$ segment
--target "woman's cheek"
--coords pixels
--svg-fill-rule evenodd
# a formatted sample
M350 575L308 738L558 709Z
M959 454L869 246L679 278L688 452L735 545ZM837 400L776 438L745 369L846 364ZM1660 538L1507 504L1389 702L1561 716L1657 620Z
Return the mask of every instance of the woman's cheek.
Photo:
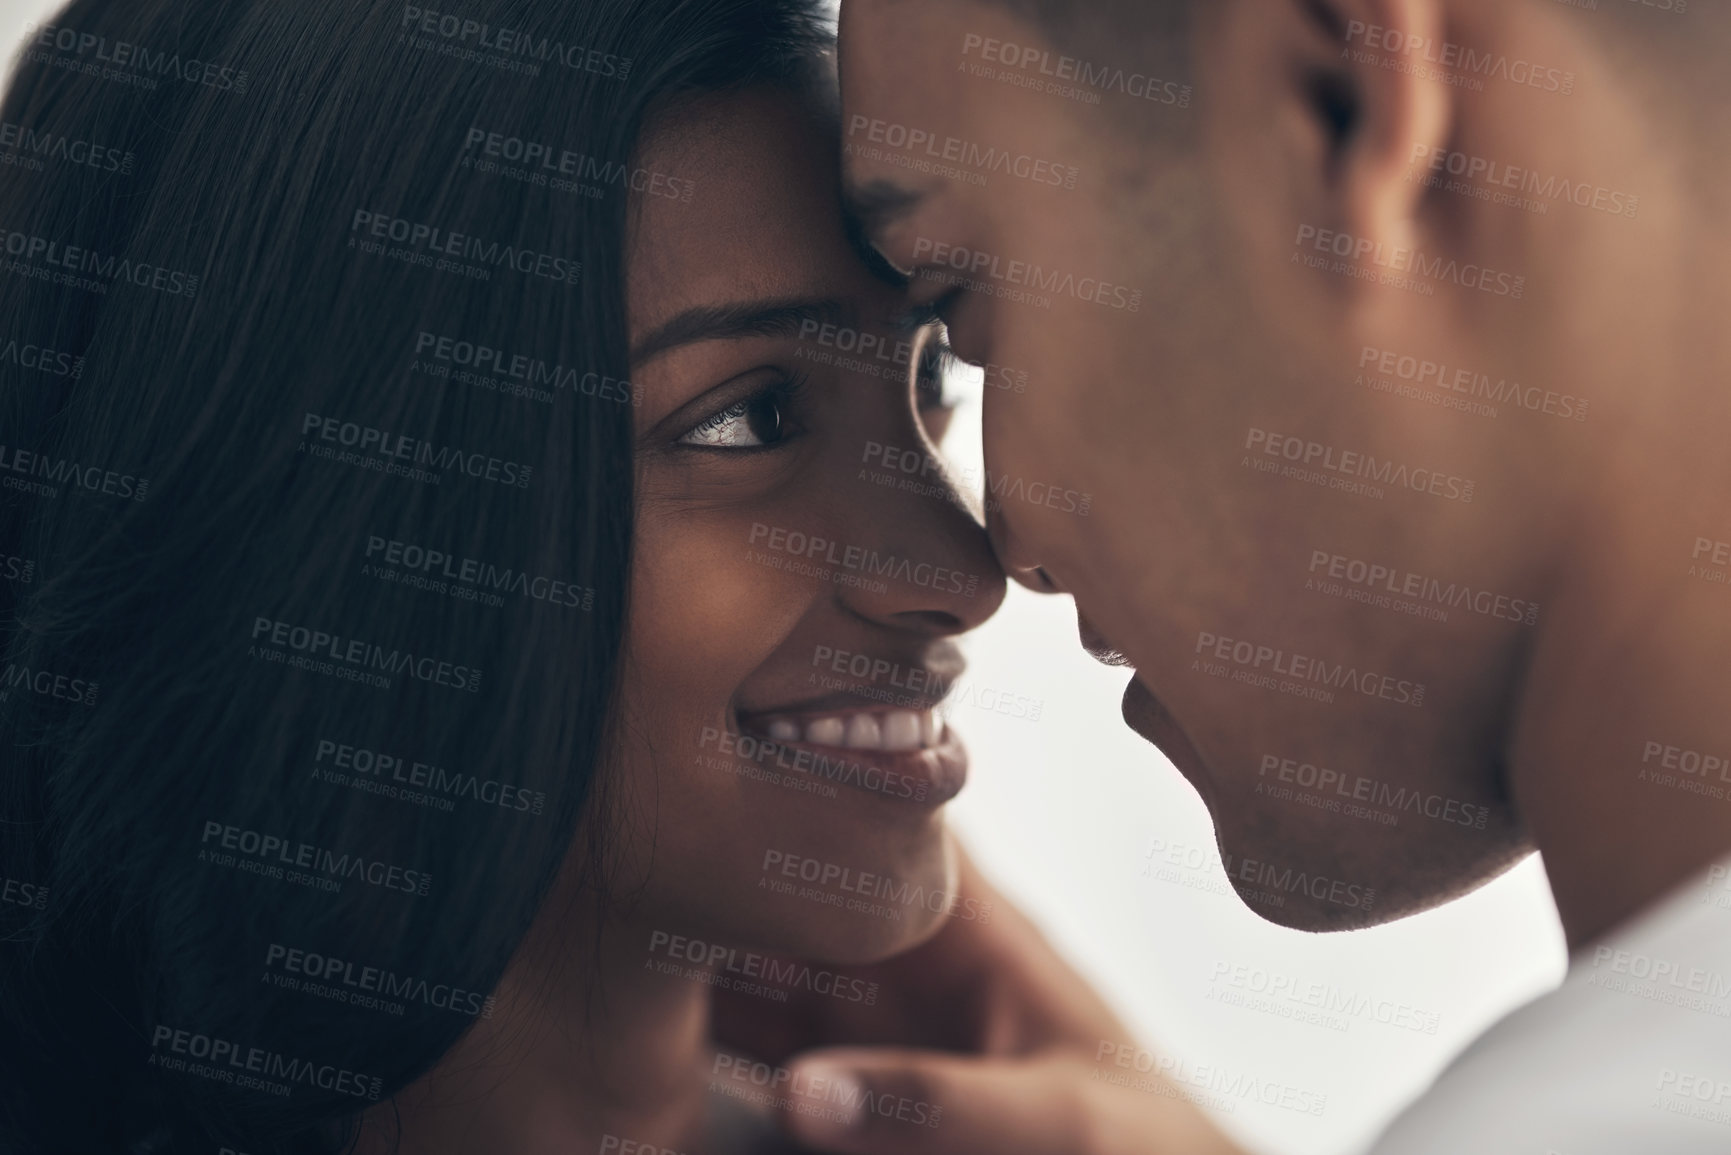
M760 550L750 541L750 524L696 525L689 519L673 519L673 525L640 529L634 566L632 626L628 643L638 665L670 673L676 683L692 676L730 681L713 689L729 700L740 681L765 660L797 621L803 604L809 604L812 583L774 567L772 553Z

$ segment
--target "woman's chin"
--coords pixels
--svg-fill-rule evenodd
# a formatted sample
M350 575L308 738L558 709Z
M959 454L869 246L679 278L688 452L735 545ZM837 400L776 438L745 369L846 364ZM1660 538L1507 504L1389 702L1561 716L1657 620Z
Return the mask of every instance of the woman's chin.
M822 961L837 966L865 966L879 963L919 946L936 935L947 920L946 915L922 909L908 912L900 921L842 917L819 919L797 928L791 928L782 937L787 944L780 952L798 957Z
M782 953L843 964L861 965L878 962L921 944L937 933L950 918L966 917L972 905L957 895L957 879L946 831L937 823L932 844L915 854L871 860L867 867L855 869L809 859L790 861L781 871L768 871L763 886L754 888L761 901L752 921L758 921L763 933L751 936Z

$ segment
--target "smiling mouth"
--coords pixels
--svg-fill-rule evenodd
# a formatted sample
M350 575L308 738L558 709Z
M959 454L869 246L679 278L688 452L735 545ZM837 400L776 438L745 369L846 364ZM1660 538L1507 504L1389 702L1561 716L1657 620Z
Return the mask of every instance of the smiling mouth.
M753 724L768 737L778 742L854 750L900 753L935 748L946 726L934 708L922 710L899 709L837 712L810 716L766 715L753 719Z
M927 696L897 707L862 700L856 693L839 693L796 705L735 715L737 727L775 751L776 766L820 775L838 784L901 806L914 803L913 813L929 812L954 798L964 786L970 769L966 745L940 714L937 701Z

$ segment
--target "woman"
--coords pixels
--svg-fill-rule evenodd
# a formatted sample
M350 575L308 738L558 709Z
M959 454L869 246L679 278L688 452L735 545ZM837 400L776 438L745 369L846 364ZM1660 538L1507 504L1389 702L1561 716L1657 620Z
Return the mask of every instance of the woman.
M840 224L821 23L801 0L598 0L554 6L472 2L459 14L365 1L77 0L29 40L3 110L46 160L4 184L0 340L36 353L0 359L0 554L4 554L3 851L1 1146L36 1151L733 1151L765 1147L773 1110L826 1110L847 1088L789 1087L713 1047L707 1016L715 987L773 1006L791 996L870 1002L874 988L851 971L989 911L960 900L941 807L962 786L966 755L933 711L959 670L953 638L991 614L1004 586L979 527L936 470L939 500L880 484L869 465L889 452L929 455L944 419L927 356L893 325L900 294L858 258ZM82 142L127 164L75 164L54 142Z

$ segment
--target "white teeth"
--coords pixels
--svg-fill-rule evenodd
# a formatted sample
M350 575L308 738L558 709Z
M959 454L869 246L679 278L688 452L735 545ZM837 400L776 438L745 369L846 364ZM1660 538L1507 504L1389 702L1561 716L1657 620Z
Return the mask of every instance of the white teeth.
M936 710L926 710L919 713L920 738L922 746L929 748L936 745L941 725Z
M848 720L846 731L846 746L851 749L883 749L882 729L878 720L875 716L867 714L855 714Z
M804 722L788 718L770 719L765 725L765 733L772 741L863 750L878 750L891 753L901 753L934 747L945 726L935 709L919 711L900 709L882 713L857 713L820 717Z
M805 741L809 744L838 747L843 745L846 732L846 725L841 718L830 717L815 720L807 725L805 736Z
M922 745L920 716L911 710L896 710L884 715L881 730L881 749L894 752L919 749Z

